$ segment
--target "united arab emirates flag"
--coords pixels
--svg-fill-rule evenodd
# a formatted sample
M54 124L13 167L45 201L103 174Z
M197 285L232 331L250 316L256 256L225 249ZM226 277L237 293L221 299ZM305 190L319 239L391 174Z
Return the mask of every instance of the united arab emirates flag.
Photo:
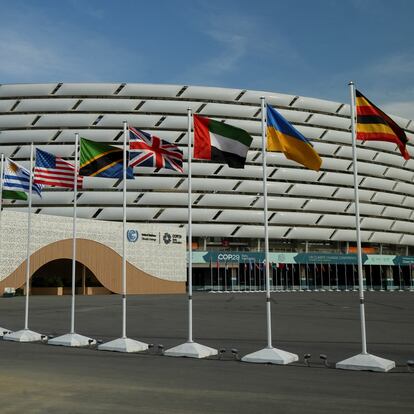
M87 176L113 178L123 178L123 149L89 140L82 138L80 140L80 163L79 176ZM127 168L127 178L133 178L133 173L131 168Z
M205 117L194 115L194 159L204 159L213 161L227 165L232 168L244 168L248 150L253 139L245 130L225 124L221 122L215 121Z

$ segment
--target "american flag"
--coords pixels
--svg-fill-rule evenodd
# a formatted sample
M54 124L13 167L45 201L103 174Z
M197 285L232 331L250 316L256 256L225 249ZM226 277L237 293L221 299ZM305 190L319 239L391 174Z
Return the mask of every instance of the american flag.
M135 128L129 127L129 139L130 137L129 150L130 157L129 164L130 167L146 167L171 169L183 173L183 152L179 147L166 141Z
M34 174L34 183L57 187L74 188L74 183L75 167L71 163L42 150L36 148L36 158ZM82 188L83 181L83 177L78 175L77 180L77 187L78 189Z

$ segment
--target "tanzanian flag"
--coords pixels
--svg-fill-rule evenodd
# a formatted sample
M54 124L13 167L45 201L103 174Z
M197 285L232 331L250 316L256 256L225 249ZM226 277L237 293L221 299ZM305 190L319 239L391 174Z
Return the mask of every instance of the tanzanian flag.
M402 156L407 160L411 158L406 148L406 146L408 139L405 133L394 121L371 102L356 89L357 132L357 139L367 141L386 141L394 143L398 146Z
M310 169L319 171L322 161L320 157L308 140L298 131L279 113L272 107L267 104L267 150L271 152L283 152L288 159L295 161Z
M111 178L123 178L123 149L89 140L82 138L80 140L80 163L79 176L87 176ZM132 168L127 168L127 178L134 179L133 175Z
M216 121L203 116L194 115L194 158L214 161L218 163L225 164L232 168L244 168L248 150L253 139L245 130Z

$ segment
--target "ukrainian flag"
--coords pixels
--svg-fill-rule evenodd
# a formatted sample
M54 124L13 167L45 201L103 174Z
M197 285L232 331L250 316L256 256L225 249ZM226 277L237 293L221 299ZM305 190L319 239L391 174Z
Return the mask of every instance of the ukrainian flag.
M319 171L322 161L319 155L313 148L310 142L298 131L280 114L274 109L271 106L267 105L267 150L271 152L283 152L288 159L295 161L310 169Z

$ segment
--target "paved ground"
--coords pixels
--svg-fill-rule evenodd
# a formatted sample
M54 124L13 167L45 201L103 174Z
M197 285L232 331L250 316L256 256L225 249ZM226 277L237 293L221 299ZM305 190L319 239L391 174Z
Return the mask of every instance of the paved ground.
M274 346L299 354L301 361L289 366L276 366L241 363L230 358L198 360L165 357L152 353L128 355L85 349L71 349L40 344L24 344L0 341L0 413L47 413L58 410L62 413L209 413L330 413L406 413L414 411L414 373L408 373L404 362L414 358L414 293L367 293L368 348L370 352L396 361L398 368L386 374L344 371L326 368L319 362L319 354L324 352L332 363L360 352L360 337L357 293L313 293L279 293L272 296ZM242 355L265 346L265 294L203 294L194 295L194 336L197 341L214 347L237 348ZM182 342L186 336L186 297L181 296L133 296L128 299L128 336L144 341L169 347ZM102 340L118 338L120 331L121 302L119 296L77 297L77 331ZM66 333L69 326L70 297L31 297L30 328L39 332L56 335ZM0 298L0 326L14 330L22 328L24 312L24 298ZM311 367L305 367L302 358L305 353L312 354Z

